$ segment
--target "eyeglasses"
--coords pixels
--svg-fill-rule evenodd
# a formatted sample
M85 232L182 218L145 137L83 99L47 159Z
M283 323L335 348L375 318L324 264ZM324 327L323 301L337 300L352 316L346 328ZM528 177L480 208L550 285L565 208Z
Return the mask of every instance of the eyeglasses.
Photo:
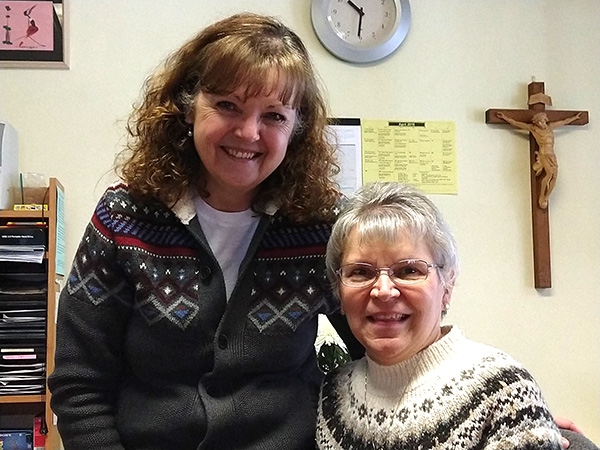
M426 262L428 261L417 259L405 259L398 262L389 267L376 267L367 263L356 263L346 264L336 271L342 283L346 286L354 288L363 288L373 286L379 277L381 272L385 271L392 282L397 286L418 284L424 281L428 278L429 271L434 268L442 268L444 266Z

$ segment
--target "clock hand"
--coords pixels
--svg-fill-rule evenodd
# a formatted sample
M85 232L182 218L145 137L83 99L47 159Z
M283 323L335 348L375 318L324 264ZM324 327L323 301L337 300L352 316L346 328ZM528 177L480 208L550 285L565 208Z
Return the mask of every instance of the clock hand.
M347 3L361 15L365 13L362 10L362 8L360 8L351 0L348 0Z
M357 34L359 38L361 37L362 19L365 13L362 7L358 7L352 0L347 0L347 2L351 7L357 11L359 15L358 30Z
M361 38L362 21L364 14L364 13L361 7L361 14L359 15L358 30L358 34L357 32L358 38Z

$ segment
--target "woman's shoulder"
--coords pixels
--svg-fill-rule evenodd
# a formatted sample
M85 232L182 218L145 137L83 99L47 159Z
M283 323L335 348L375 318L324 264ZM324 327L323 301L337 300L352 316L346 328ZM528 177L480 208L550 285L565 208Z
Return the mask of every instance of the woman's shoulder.
M106 188L102 195L102 200L106 201L127 202L132 202L134 198L133 192L127 184L123 182L115 182Z
M473 340L465 336L457 327L453 326L450 331L439 342L434 348L439 354L443 355L447 365L454 368L454 370L465 371L473 374L474 379L488 378L509 377L517 376L523 379L532 379L531 375L521 363L508 353L492 345Z
M151 215L157 216L157 212L163 212L169 209L158 200L151 197L145 197L137 195L130 189L128 185L123 182L117 182L107 187L101 197L99 204L103 204L106 209L113 211L121 211L141 212L145 211Z
M176 219L175 214L161 202L153 198L136 196L125 183L115 183L106 188L96 206L94 213L96 220L106 224L115 222L118 223L132 222L141 223L166 224L173 223Z
M492 345L471 340L465 337L461 346L454 363L457 370L461 368L461 379L466 383L472 382L476 385L481 383L489 388L493 386L497 386L498 392L502 391L502 386L516 386L525 384L534 387L532 391L540 390L533 376L522 363L506 352Z
M462 330L455 325L443 327L448 330L442 342L446 341L449 348L456 350L465 356L469 356L475 360L481 360L490 364L495 363L502 365L506 364L515 365L520 365L517 360L507 353L494 345L474 340L464 334Z
M265 235L264 245L268 246L272 245L277 247L283 245L287 247L302 247L326 245L330 237L333 221L324 220L304 221L301 222L293 220L286 216L281 214L276 214L271 219L271 223Z

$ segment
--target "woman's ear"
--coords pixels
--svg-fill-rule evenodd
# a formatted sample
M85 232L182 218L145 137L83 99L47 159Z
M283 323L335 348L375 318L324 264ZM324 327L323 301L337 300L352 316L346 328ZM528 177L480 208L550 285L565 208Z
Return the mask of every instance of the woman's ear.
M442 298L442 307L445 312L449 309L450 305L453 287L454 286L447 286L443 288L445 289L444 290Z
M193 103L189 109L186 111L184 116L185 122L191 125L194 123L195 106L196 102L197 99L194 99Z

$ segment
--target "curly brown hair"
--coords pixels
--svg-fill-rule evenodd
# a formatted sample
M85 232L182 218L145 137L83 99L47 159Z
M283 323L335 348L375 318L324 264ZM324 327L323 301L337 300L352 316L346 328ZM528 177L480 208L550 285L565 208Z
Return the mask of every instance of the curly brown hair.
M145 80L141 103L134 106L127 123L128 140L125 149L118 155L115 169L135 195L153 197L168 205L174 204L189 188L195 187L205 196L203 174L205 170L192 141L188 136L189 125L185 117L194 114L194 102L199 92L227 95L243 86L249 96L267 93L279 86L285 86L279 94L282 102L291 104L297 111L297 123L284 159L278 168L261 184L253 205L254 210L262 211L269 202L274 202L282 213L297 221L329 218L331 209L339 197L335 176L339 171L335 149L326 133L327 109L310 57L301 39L292 31L275 18L251 13L235 15L210 25L166 59L155 73Z

